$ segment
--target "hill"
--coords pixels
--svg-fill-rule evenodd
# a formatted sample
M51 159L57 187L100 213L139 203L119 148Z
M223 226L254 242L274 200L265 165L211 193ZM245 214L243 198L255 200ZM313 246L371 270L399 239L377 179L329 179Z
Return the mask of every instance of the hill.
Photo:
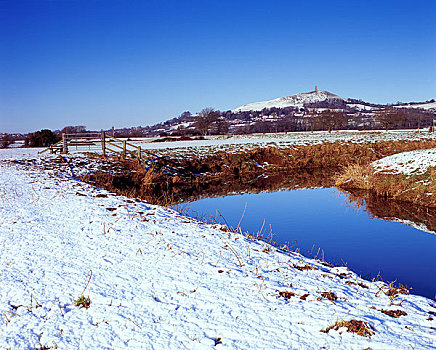
M260 111L266 108L284 108L288 107L303 108L307 104L325 101L346 101L346 99L327 91L316 90L309 92L296 94L294 95L282 97L275 99L261 102L257 102L243 105L231 111L235 113L245 111Z
M205 134L240 134L274 132L284 132L318 130L351 130L404 129L418 129L431 127L436 116L436 102L432 100L423 102L414 102L390 104L376 104L359 99L345 98L331 92L322 90L315 90L265 101L249 103L227 111L216 111ZM151 126L119 129L114 132L119 136L131 137L138 136L170 136L174 137L204 135L204 131L200 131L197 124L198 114L183 112L180 116Z

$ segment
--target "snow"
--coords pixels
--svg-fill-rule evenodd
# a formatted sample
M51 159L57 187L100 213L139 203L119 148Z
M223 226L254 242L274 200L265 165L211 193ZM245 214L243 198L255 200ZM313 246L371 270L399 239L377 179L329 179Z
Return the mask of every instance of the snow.
M284 108L288 107L303 108L304 104L324 101L329 100L342 100L346 102L349 107L361 110L371 111L375 108L364 104L356 103L348 103L350 99L345 99L328 91L318 90L319 91L314 91L287 96L265 101L249 103L238 107L231 111L235 113L247 111L260 111L266 108ZM427 110L436 110L436 102L424 102L426 103L396 105L393 107L402 108L419 108Z
M429 167L436 167L436 149L430 149L426 150L419 150L400 153L389 156L376 161L371 164L374 169L378 172L397 174L401 173L407 175L416 175L425 173Z
M315 144L319 144L325 142L355 142L353 143L388 141L396 141L423 140L436 139L436 133L420 132L413 130L372 131L371 131L334 131L330 133L326 131L308 132L276 133L223 136L209 136L204 140L181 141L167 142L152 142L157 138L133 138L127 142L140 147L144 150L147 150L166 153L166 152L189 153L194 151L207 153L220 151L233 152L237 152L243 149L255 148L261 146L269 146L284 147L301 146ZM89 152L101 153L101 143L98 141L95 146L79 146L69 147L69 152L74 153Z
M39 165L58 156L38 155L35 149L0 150L0 274L1 278L0 301L0 348L25 349L46 346L68 349L132 348L139 349L213 349L267 349L364 349L428 349L436 347L436 322L430 312L436 312L436 303L423 297L401 294L393 298L386 296L387 286L381 282L364 281L345 267L333 268L295 253L285 254L262 242L251 242L242 234L223 231L218 227L179 215L176 211L109 193L76 180L66 170L42 169ZM319 332L341 319L367 321L376 332L370 339L348 332L344 328L326 333ZM73 301L82 294L90 297L91 303L88 309L76 307ZM408 314L397 319L384 314L380 309L403 310ZM335 302L321 298L321 292L333 291L340 298ZM298 294L288 300L278 296L280 291L291 291ZM298 271L294 266L315 266L317 270ZM68 156L68 162L83 162L83 156ZM304 301L298 296L309 294ZM366 288L353 283L365 284Z
M436 102L425 102L427 103L408 105L409 104L403 105L397 105L394 107L401 108L419 108L427 110L436 110Z
M351 108L356 108L360 110L372 111L375 108L367 105L361 104L357 104L347 103L347 106Z
M418 223L405 219L401 219L393 217L390 218L386 217L383 219L386 220L401 223L409 226L421 231L426 232L432 234L436 234L436 232L428 229L426 225L422 223Z
M327 91L318 90L320 91L317 91L302 93L290 96L282 97L275 99L261 102L257 102L248 104L235 108L232 112L251 111L260 111L265 108L270 108L274 107L278 108L293 107L302 108L305 103L309 103L318 102L322 101L335 99L344 100L343 98Z

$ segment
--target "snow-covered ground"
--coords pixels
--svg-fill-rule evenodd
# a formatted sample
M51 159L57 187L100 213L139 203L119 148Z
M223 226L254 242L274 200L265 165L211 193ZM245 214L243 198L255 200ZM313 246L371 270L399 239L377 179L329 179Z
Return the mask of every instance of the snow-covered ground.
M410 105L410 104L401 105L397 105L394 107L405 108L418 108L428 110L436 110L436 102L427 102L426 103L418 104L414 104Z
M400 140L405 141L436 139L436 133L431 133L424 131L418 132L415 130L395 130L391 131L336 131L329 133L326 131L258 134L223 136L209 136L204 140L181 141L167 142L152 142L157 138L131 138L128 142L145 150L167 153L167 152L188 153L192 152L209 154L216 151L235 152L265 146L287 147L319 144L325 142L352 142L357 143L387 141L396 141ZM101 142L96 140L95 146L73 146L69 148L70 153L87 152L101 153Z
M75 180L68 173L39 168L36 150L0 150L0 278L0 348L23 349L46 348L75 349L128 348L141 349L198 349L217 348L262 349L407 349L430 349L436 347L436 302L419 296L402 294L388 296L388 286L380 282L366 282L344 267L334 268L295 253L285 254L264 243L249 241L244 235L230 232L180 215L175 211L113 194ZM341 320L365 321L376 332L369 338L347 332L345 327L325 333L320 331ZM75 306L74 302L82 293L92 301L88 309ZM380 310L400 310L408 314L394 319ZM5 161L12 158L18 160L35 159L35 167L24 161L13 162ZM328 300L323 292L334 292L338 300ZM279 294L286 291L296 293L287 299ZM311 265L316 269L298 270Z
M391 173L394 174L416 175L425 173L429 167L436 167L436 149L429 149L427 150L418 150L400 153L389 156L376 161L371 164L376 171L377 172Z
M306 145L317 144L325 142L352 142L359 143L366 142L395 141L402 140L404 141L415 140L436 139L436 133L429 133L424 131L418 132L416 130L402 131L393 130L388 132L382 131L336 131L329 133L327 131L307 132L278 133L264 134L239 135L210 137L205 140L169 142L161 142L151 143L144 139L133 140L133 144L140 144L145 149L155 150L156 149L180 149L192 147L198 148L205 147L212 149L217 149L231 147L235 145L246 148L263 146L268 145L275 145L279 147L288 147L294 145Z

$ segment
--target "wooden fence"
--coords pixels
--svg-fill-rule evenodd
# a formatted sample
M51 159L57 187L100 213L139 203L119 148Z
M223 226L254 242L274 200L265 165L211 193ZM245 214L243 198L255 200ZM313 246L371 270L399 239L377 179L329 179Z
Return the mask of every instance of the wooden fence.
M40 154L48 151L52 154L62 153L63 154L68 154L72 150L80 150L82 151L99 149L102 137L102 133L81 133L71 134L63 133L60 141L50 146L39 153Z
M157 155L151 152L142 149L142 148L126 140L119 139L109 135L104 132L99 133L94 133L62 134L62 139L58 142L38 153L40 154L48 151L52 154L67 154L72 152L83 152L102 153L103 156L117 156L123 159L128 159L137 160L146 165L161 168L165 168L173 172L177 170L178 166L171 160Z

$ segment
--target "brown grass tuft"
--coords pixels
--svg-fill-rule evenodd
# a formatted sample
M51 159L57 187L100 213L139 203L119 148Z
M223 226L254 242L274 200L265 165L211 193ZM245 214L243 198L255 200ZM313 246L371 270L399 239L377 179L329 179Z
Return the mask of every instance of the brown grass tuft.
M86 308L87 310L90 306L91 302L89 295L88 297L85 297L83 294L78 297L78 298L74 300L74 305L81 308Z
M322 292L321 295L322 297L331 301L336 301L338 298L333 292L329 291L330 292Z
M370 166L366 165L357 164L353 164L344 168L342 172L334 176L335 184L336 186L354 189L362 189L367 190L371 189L370 177L371 177L374 171Z
M346 327L347 328L347 332L355 333L361 336L366 337L371 337L375 332L372 328L367 322L355 320L346 321L344 320L340 320L342 321L337 321L335 324L331 325L324 330L321 330L321 332L328 333L331 329L336 330L337 330L342 327Z
M381 312L387 315L396 318L400 318L398 317L403 316L407 315L407 313L403 311L399 310L386 310L382 309Z
M281 291L280 293L279 291L279 296L285 298L285 299L289 299L297 294L294 293L289 291Z
M305 294L301 296L300 297L301 300L306 300L309 295L307 292L306 294Z
M317 270L317 268L313 266L308 265L300 266L294 264L293 267L300 271L311 270Z

